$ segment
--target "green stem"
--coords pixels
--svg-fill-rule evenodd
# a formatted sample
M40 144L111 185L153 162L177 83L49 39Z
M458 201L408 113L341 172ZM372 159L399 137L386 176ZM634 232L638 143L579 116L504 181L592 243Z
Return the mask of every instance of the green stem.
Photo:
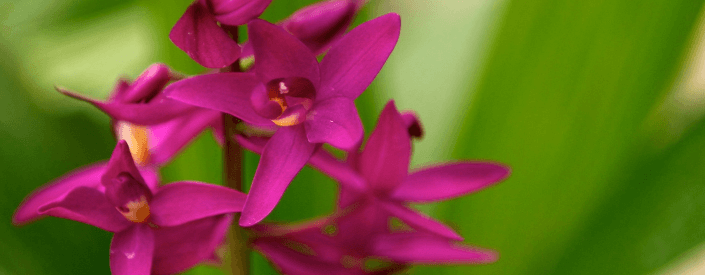
M233 139L236 133L236 127L240 120L229 114L223 113L222 118L224 138L223 161L223 181L224 185L239 191L243 191L243 148ZM250 273L250 252L249 241L246 230L236 224L240 217L240 213L235 213L234 222L228 236L229 260L230 274L237 275L246 275ZM240 60L238 59L229 68L225 68L221 71L226 71L235 72L240 71ZM233 40L238 41L238 36L237 27L228 27L224 28L231 33Z

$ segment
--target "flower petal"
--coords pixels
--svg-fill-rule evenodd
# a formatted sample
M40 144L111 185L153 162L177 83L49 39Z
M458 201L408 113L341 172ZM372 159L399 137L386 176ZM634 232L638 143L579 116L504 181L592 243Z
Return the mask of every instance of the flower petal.
M333 146L345 150L350 150L356 147L360 142L364 134L363 126L354 103L351 99L344 97L334 97L316 103L313 108L309 113L305 122L307 138L311 143L328 143Z
M248 24L249 37L254 50L256 66L255 70L261 82L266 83L274 79L292 77L303 77L309 80L318 90L320 78L318 63L317 59L306 46L293 36L280 27L259 19L255 19Z
M149 128L150 137L149 140L150 162L154 165L161 166L168 162L190 142L206 129L215 123L220 121L221 113L216 111L198 108L200 109L190 113L161 124L154 125Z
M350 25L360 6L359 1L349 0L335 0L331 1L324 1L312 4L296 11L289 18L277 23L300 40L315 54L320 54L327 50L331 43L341 37Z
M242 226L250 226L255 224L262 220L272 211L279 201L285 190L291 181L304 166L312 155L317 146L316 144L312 144L307 141L304 128L301 124L296 126L280 127L264 148L264 149L251 186L239 223Z
M365 147L358 160L359 169L361 173L367 180L371 187L383 193L388 193L392 191L404 180L407 175L411 150L411 142L405 125L392 100L390 101L383 110L380 116L376 127L370 136Z
M113 275L149 275L152 269L152 261L154 252L155 238L153 230L147 224L136 224L123 231L116 233L113 238L110 249L110 267Z
M251 107L250 95L257 86L261 85L253 73L218 73L195 76L174 83L166 87L164 92L169 97L182 102L193 105L228 113L239 118L248 123L255 125L273 125L271 121L260 116Z
M251 20L258 17L268 6L272 0L210 0L211 6L216 19L220 23L232 26L244 25Z
M321 62L320 68L321 72L321 88L318 95L320 99L338 96L343 96L353 99L357 98L369 85L379 72L394 48L399 37L400 27L400 17L394 12L369 21L360 25L351 31L333 45Z
M373 245L375 254L401 263L422 264L479 264L495 262L498 258L497 253L493 251L460 245L446 239L418 232L404 232L381 235L376 238Z
M452 229L444 224L437 221L421 213L408 208L400 204L392 202L382 202L381 204L387 212L388 212L393 216L398 218L416 230L423 231L442 237L454 240L463 240L463 237L461 236Z
M189 55L193 60L205 67L210 68L220 68L231 65L240 56L240 48L236 42L232 40L228 34L222 29L218 25L214 16L198 1L190 5L184 14L177 22L170 32L169 37L174 44Z
M160 94L148 103L131 103L109 102L103 102L98 100L92 99L60 87L56 87L57 90L67 96L90 103L108 115L113 119L126 121L140 125L148 125L160 123L167 121L185 113L195 110L195 107L167 98Z
M123 172L127 172L133 178L139 182L147 184L146 182L137 168L134 162L128 146L126 140L119 140L117 143L115 148L108 163L107 168L101 179L103 186L107 186L111 184L113 179Z
M137 169L141 172L140 173L145 181L145 183L149 188L152 193L156 192L156 190L160 183L161 179L158 170L160 169L153 167L140 167Z
M309 274L367 274L361 270L357 270L345 268L339 262L327 262L314 255L307 255L297 251L289 247L275 239L266 238L257 240L254 243L255 248L263 254L282 274L300 275Z
M155 235L155 247L152 271L155 274L175 274L186 270L203 261L212 259L216 249L220 245L224 243L226 233L233 219L232 215L219 215L194 221L177 226L171 227L162 227L154 229Z
M197 182L176 182L161 187L150 203L151 216L154 223L161 226L174 226L202 218L228 213L241 212L246 198L244 193L225 187L216 185Z
M497 164L482 162L462 162L458 163L446 164L424 169L410 174L402 184L393 192L392 197L399 200L417 202L428 202L448 199L460 196L480 190L498 182L506 178L510 173L510 169L504 166Z
M102 187L101 182L101 175L105 172L107 165L106 161L77 169L45 185L34 191L24 199L22 203L17 209L13 216L13 224L18 225L26 223L39 218L40 216L38 209L42 206L49 203L61 200L73 189L80 186L86 186L94 188Z
M166 65L157 63L152 65L148 68L126 89L119 94L119 102L124 103L135 103L148 100L152 98L163 89L163 88L172 78L172 74ZM119 88L116 92L120 92ZM121 85L119 82L118 87Z
M337 181L355 190L360 191L366 190L366 184L365 179L360 176L349 164L342 162L322 148L315 151L309 160L308 164L314 168L333 178ZM261 154L268 140L267 138L252 136L251 137L240 135L236 135L235 137L238 143L246 149L258 154Z
M313 154L309 161L309 164L316 169L328 175L340 183L358 192L367 190L367 184L364 178L347 163L342 162L335 157L323 148L320 148Z
M84 186L80 186L75 188L62 199L42 206L38 210L39 214L74 220L80 222L92 225L107 231L116 232L123 230L132 224L116 210L115 206L108 201L103 193L93 188Z

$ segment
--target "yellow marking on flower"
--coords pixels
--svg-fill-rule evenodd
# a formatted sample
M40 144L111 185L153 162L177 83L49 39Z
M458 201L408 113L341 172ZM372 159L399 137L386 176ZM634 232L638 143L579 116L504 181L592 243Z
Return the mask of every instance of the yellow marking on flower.
M294 113L288 116L272 120L272 122L279 126L291 126L296 125L300 123L299 118L300 115L298 113Z
M283 112L287 109L287 105L284 99L280 97L276 97L276 98L269 99L279 104Z
M137 223L141 223L147 220L150 215L150 210L149 205L145 196L141 196L139 201L130 201L125 205L129 211L125 212L118 210L125 218L133 222Z
M149 129L145 126L137 125L124 121L119 121L116 125L116 130L118 139L126 141L130 149L131 155L136 163L141 166L148 164L150 158L149 145Z

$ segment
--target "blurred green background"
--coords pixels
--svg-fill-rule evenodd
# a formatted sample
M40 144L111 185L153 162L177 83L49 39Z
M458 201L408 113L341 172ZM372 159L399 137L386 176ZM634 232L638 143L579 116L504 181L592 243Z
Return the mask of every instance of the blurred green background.
M415 267L411 274L691 274L705 270L705 119L705 53L702 0L528 0L372 0L359 16L357 23L391 11L402 15L401 41L373 85L356 101L368 132L386 101L394 97L399 108L417 110L427 131L425 139L416 143L412 167L458 159L484 159L506 163L514 169L511 178L496 186L470 196L418 208L456 228L469 244L495 249L502 255L497 263L483 266ZM10 223L12 214L27 193L74 168L108 158L114 144L106 116L88 105L59 95L51 89L55 83L95 97L106 98L118 76L135 77L151 63L162 62L191 75L203 70L168 40L169 30L189 4L189 0L64 0L34 1L0 0L0 177L0 274L108 274L109 233L77 222L48 218L17 229ZM269 220L297 221L332 212L336 184L307 167L290 187ZM221 153L209 133L205 133L163 171L165 181L194 180L221 183ZM314 0L274 0L262 18L277 21ZM253 257L255 275L275 273L260 255ZM217 267L199 266L186 274L221 274ZM246 165L250 179L258 157L248 153Z

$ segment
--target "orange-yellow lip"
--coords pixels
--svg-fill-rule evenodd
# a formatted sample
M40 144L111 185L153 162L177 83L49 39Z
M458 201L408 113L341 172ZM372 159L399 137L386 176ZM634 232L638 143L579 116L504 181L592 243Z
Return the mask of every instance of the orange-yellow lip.
M145 126L137 125L124 121L120 121L115 125L118 138L127 142L132 156L134 160L138 165L143 166L147 165L150 159L149 144L149 129Z
M129 211L125 212L118 209L119 212L127 219L133 222L140 223L145 222L149 218L150 214L150 210L149 205L145 196L141 196L139 201L133 201L129 202L125 205Z

